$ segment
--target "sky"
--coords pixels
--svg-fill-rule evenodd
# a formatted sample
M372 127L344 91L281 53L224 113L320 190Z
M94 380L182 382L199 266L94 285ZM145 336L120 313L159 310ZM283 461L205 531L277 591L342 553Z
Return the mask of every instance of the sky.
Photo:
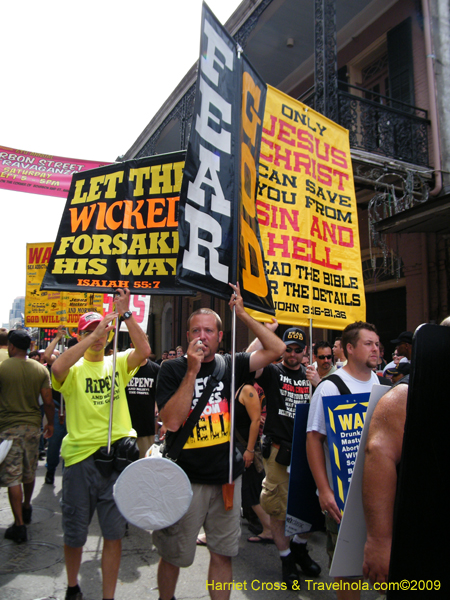
M65 3L60 0L22 1L3 3L0 30L2 45L2 93L0 97L0 144L7 147L70 158L111 162L128 150L157 111L197 59L199 52L202 0L129 0L125 3L114 0L78 0L74 3ZM66 199L0 189L0 253L1 261L0 326L7 322L14 298L25 295L26 244L55 241ZM221 23L225 23L239 4L241 0L208 0L207 4Z

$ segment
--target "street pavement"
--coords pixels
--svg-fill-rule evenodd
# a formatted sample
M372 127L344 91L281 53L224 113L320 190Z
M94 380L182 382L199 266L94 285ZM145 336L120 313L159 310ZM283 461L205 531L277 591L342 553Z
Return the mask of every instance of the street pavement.
M66 585L66 577L64 565L60 502L61 494L61 464L57 471L54 486L44 483L45 471L45 462L40 460L33 499L33 519L28 528L28 543L18 545L4 538L4 531L12 522L12 514L10 510L6 489L0 487L0 600L28 600L47 599L64 600ZM274 545L257 545L246 542L250 534L246 523L243 519L239 555L233 562L234 588L231 595L233 600L272 600L280 598L287 600L326 600L336 598L335 592L325 588L334 582L328 575L324 532L315 532L308 543L312 557L323 567L321 577L314 579L301 577L298 591L280 591L277 587L281 580L281 563ZM123 541L123 552L115 599L120 600L159 599L156 577L158 558L150 533L130 525L126 536ZM84 551L79 580L85 600L98 600L102 599L101 578L101 535L96 517L94 517ZM190 568L181 570L176 592L177 600L209 598L206 583L209 553L206 547L198 547L194 564ZM380 595L373 591L362 591L361 600L375 600Z

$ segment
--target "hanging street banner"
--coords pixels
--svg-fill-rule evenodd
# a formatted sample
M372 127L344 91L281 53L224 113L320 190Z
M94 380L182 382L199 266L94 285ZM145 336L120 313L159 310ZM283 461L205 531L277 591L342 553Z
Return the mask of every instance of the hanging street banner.
M322 397L326 425L328 445L331 465L332 479L335 499L339 509L343 512L346 499L355 464L369 402L370 393Z
M110 163L95 161L80 160L14 149L0 146L0 189L25 192L58 197L67 198L73 174L87 171Z
M26 251L27 260L26 271L25 323L25 327L56 328L60 325L65 325L75 328L81 315L87 312L94 311L103 314L104 294L89 293L69 294L65 292L49 292L39 290L53 249L53 243L37 243L35 244L27 244Z
M108 293L117 288L128 288L132 294L157 294L184 295L193 293L175 284L176 261L178 249L178 206L185 152L178 152L165 155L153 156L114 164L74 175L56 240L41 289L83 292L103 292Z
M197 82L193 122L186 157L186 162L181 192L179 226L180 251L178 259L177 278L182 285L226 299L230 296L229 282L237 282L239 277L245 306L274 314L270 291L263 268L264 262L256 217L255 200L257 169L265 96L265 85L244 59L234 40L216 19L207 6L203 3L199 68Z
M279 323L294 326L308 326L311 318L315 327L343 330L348 324L357 320L365 320L365 300L360 249L356 199L354 187L348 131L315 111L268 85L259 166L259 181L257 193L257 213L265 257L265 266Z

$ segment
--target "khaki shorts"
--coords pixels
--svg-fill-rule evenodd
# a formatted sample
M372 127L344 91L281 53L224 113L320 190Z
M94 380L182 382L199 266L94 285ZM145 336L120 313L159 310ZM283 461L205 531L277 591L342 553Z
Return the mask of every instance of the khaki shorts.
M279 520L285 520L287 507L289 480L289 474L287 471L287 466L281 465L275 461L279 449L272 446L269 458L263 460L266 475L262 483L262 489L260 499L261 506L266 513L272 517Z
M153 444L154 443L155 435L150 435L152 436L145 436L137 437L137 444L139 451L139 459L144 458L147 451Z
M195 555L197 536L202 526L204 527L207 545L210 551L220 555L232 557L238 554L240 535L241 475L235 481L233 507L230 511L225 511L221 485L192 484L193 496L191 504L186 514L173 526L153 532L153 541L160 555L165 561L178 567L188 567L193 563Z
M38 463L40 428L32 425L19 425L0 432L0 442L4 440L13 440L13 443L5 459L0 466L0 486L7 487L30 483L35 480L35 475Z
M326 543L326 547L327 553L329 557L329 566L330 568L333 557L337 541L339 530L339 526L334 519L327 515L325 518L326 530L327 538Z

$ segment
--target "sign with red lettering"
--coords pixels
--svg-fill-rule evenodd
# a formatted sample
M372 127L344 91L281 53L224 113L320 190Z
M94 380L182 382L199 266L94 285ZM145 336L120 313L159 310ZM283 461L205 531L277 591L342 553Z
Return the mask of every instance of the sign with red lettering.
M79 173L105 165L110 164L105 162L80 160L21 150L0 146L0 188L15 191L19 191L57 197L67 198L73 174Z
M132 313L135 320L144 332L147 332L148 319L150 311L150 305L151 297L148 295L137 295L132 294L130 297L130 310ZM113 294L104 294L104 314L108 314L114 310ZM125 320L120 323L120 331L128 331Z
M264 250L266 270L274 300L277 320L282 324L307 326L312 318L314 326L340 330L353 321L365 319L365 300L359 238L356 198L354 188L348 131L301 103L273 88L268 86L261 147L257 196L257 213Z
M180 200L180 248L176 278L184 285L227 300L230 295L229 282L240 282L245 306L273 314L273 304L264 269L264 260L256 216L255 199L258 160L265 95L265 85L246 61L236 43L204 3L202 15L201 46L193 122L188 146Z
M40 287L53 250L53 243L27 244L26 255L27 255L26 276L25 319L25 326L45 328L66 325L70 327L76 326L81 315L86 312L93 311L103 313L103 294L87 293L74 293L42 291Z
M42 286L42 290L91 291L110 293L115 288L126 288L135 294L168 294L177 295L191 293L175 283L176 260L178 249L178 203L184 163L184 151L118 163L73 176L72 182L56 240Z

